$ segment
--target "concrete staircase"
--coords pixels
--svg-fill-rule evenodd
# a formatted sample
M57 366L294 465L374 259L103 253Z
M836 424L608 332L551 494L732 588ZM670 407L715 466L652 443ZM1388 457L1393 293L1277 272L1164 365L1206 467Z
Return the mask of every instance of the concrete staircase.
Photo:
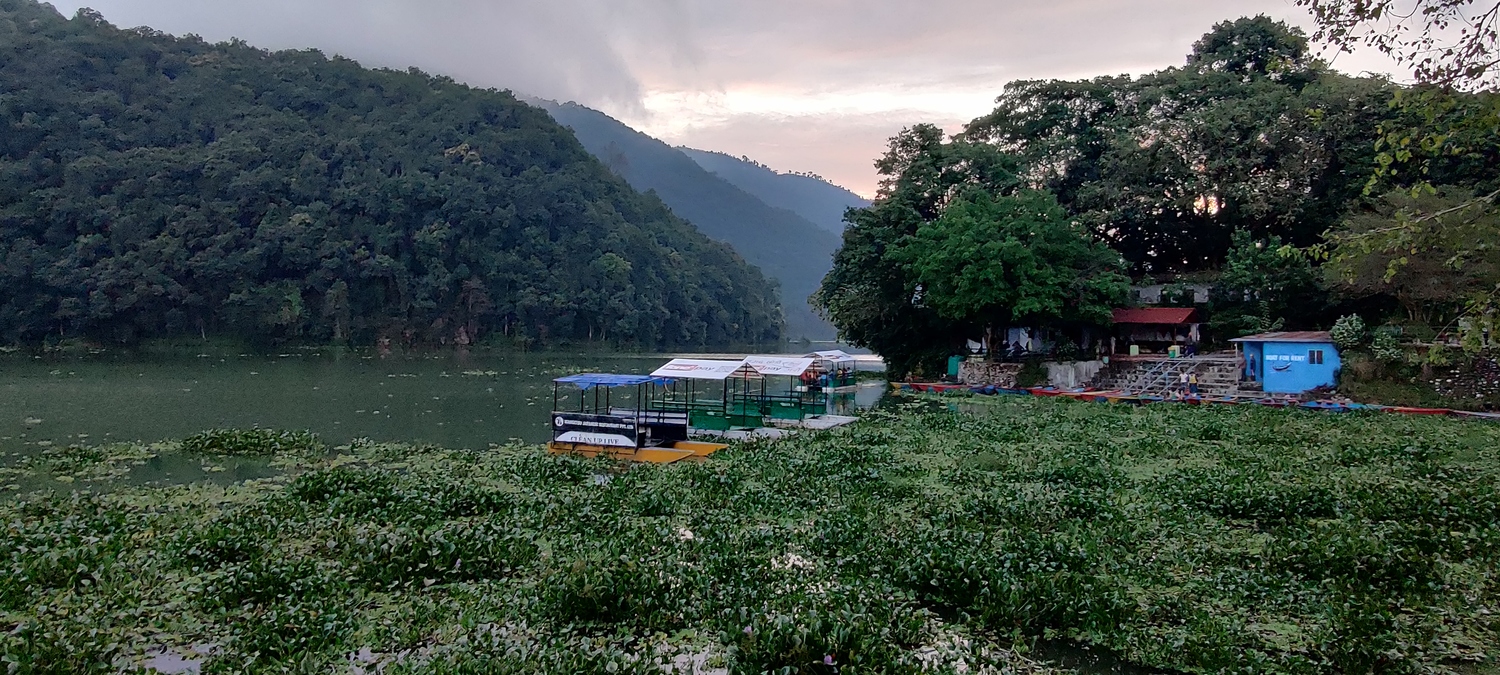
M1249 390L1248 383L1240 383L1240 364L1237 357L1229 355L1208 355L1173 359L1161 358L1139 358L1117 359L1093 381L1092 387L1099 390L1122 391L1145 396L1167 396L1182 391L1181 379L1183 374L1197 374L1200 396L1226 396L1253 395L1260 392Z

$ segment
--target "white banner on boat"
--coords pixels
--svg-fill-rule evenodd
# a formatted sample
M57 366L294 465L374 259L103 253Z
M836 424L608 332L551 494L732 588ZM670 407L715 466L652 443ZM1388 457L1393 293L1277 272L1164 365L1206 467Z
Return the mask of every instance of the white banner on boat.
M687 359L675 359L653 372L651 376L678 379L719 380L725 380L732 375L743 365L743 361L726 361Z
M837 363L855 361L854 357L841 350L836 350L832 351L824 351L814 352L805 356L809 358L824 361L831 361Z
M751 356L744 359L744 364L764 376L799 376L809 370L814 362L812 358L803 358L768 356Z

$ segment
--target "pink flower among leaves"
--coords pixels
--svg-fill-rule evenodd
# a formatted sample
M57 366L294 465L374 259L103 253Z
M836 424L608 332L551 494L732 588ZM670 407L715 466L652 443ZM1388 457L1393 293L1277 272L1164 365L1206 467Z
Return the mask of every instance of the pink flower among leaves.
M826 665L831 666L835 665L834 655L825 655L823 662Z

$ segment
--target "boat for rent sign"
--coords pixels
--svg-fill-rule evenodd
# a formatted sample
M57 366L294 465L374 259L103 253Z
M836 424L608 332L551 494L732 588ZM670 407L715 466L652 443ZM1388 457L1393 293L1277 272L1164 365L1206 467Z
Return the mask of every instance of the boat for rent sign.
M553 424L554 440L558 442L601 446L634 448L638 446L639 427L633 418L604 415L593 415L574 413L553 413Z

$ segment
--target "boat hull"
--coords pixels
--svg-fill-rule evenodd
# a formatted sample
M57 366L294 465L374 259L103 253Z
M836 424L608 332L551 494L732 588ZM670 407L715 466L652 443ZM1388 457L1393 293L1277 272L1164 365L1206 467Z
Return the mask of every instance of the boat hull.
M724 444L695 441L678 441L668 446L644 448L617 447L552 441L548 446L549 453L557 455L577 455L590 458L602 456L617 460L657 464L668 464L686 460L700 460L728 447Z

